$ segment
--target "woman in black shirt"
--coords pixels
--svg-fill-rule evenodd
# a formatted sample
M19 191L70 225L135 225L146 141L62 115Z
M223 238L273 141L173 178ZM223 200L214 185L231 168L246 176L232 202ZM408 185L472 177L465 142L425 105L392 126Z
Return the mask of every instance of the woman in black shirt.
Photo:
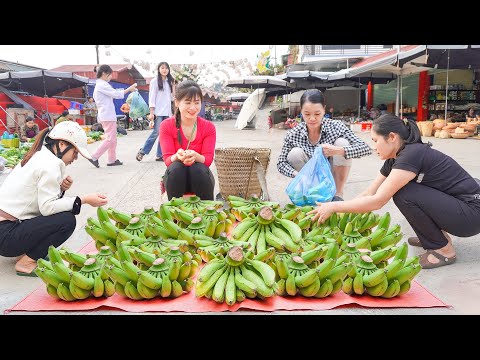
M375 120L371 132L377 153L385 162L378 176L366 190L355 199L342 202L333 202L321 204L309 213L315 213L313 219L323 223L334 212L349 212L364 213L382 208L391 198L410 224L418 237L408 238L409 245L422 247L428 251L420 256L420 263L425 269L451 264L457 260L449 234L461 237L469 237L480 233L480 180L473 178L453 159L447 155L431 148L431 143L425 144L421 141L420 131L414 120L402 120L394 115L386 114Z

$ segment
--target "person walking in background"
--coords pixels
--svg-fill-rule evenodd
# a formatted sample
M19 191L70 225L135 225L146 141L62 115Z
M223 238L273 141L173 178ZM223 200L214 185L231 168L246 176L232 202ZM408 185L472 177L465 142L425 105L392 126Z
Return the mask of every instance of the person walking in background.
M93 95L98 111L97 119L101 124L104 130L106 137L89 160L95 167L99 167L99 159L104 153L108 151L108 155L107 166L112 166L123 165L123 163L117 159L116 155L117 137L117 122L113 99L123 99L126 93L136 91L137 84L135 83L126 89L115 89L107 82L111 81L113 70L109 65L104 64L95 69L97 75L97 79Z
M324 119L325 111L325 101L323 93L317 89L310 89L305 91L300 100L300 104L303 121L287 132L277 164L278 171L282 174L289 177L295 177L301 169L313 155L316 147L322 147L323 154L329 159L336 188L336 194L332 201L342 201L344 189L351 167L352 159L372 154L370 147L353 133L341 120Z
M39 126L34 122L34 118L30 116L26 116L28 117L25 120L25 124L21 126L20 133L20 140L23 142L30 141L28 140L33 139L38 135L39 131Z
M187 192L191 192L205 200L213 200L215 180L213 175L209 168L213 161L216 142L216 128L211 122L198 116L203 98L201 88L193 81L187 80L177 85L175 95L175 103L176 109L175 116L164 120L160 126L160 143L162 148L163 156L167 169L163 178L162 183L169 200L173 197L181 197Z
M308 214L314 214L313 221L325 222L333 212L352 213L364 213L380 209L392 199L395 204L411 226L417 236L407 240L410 245L422 247L427 250L420 258L419 262L424 270L452 264L456 261L456 254L449 233L461 237L470 237L480 233L480 180L474 178L453 159L447 155L431 148L431 144L422 142L419 128L414 120L402 119L390 114L384 114L374 121L371 134L378 156L385 161L376 178L365 191L356 198L348 201L321 204Z
M97 107L92 96L89 96L84 104L83 108L85 116L85 125L92 125L96 123L97 111Z
M29 276L36 276L33 271L39 258L46 258L50 244L57 247L66 241L74 232L76 225L76 216L80 213L82 205L87 204L96 207L107 204L107 198L103 194L93 193L81 196L64 196L73 183L72 177L66 174L66 167L78 159L78 153L89 160L90 155L87 149L87 137L85 132L77 122L66 121L54 126L50 131L48 127L39 133L34 144L24 158L13 170L1 185L0 190L0 255L7 257L22 256L15 264L16 275Z
M143 146L137 153L136 158L139 162L143 159L144 155L149 154L156 140L158 139L158 144L156 154L156 161L163 161L161 144L159 138L159 128L162 121L167 118L172 116L172 101L174 98L173 94L175 93L174 84L174 80L171 74L169 64L161 61L157 67L157 76L151 80L149 90L149 103L150 113L147 117L151 124L153 121L153 129Z

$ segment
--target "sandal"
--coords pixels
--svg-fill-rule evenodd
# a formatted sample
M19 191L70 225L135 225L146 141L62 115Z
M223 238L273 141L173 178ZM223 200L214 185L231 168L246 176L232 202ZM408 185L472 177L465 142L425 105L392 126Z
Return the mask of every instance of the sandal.
M107 166L114 166L123 165L123 163L117 159L114 163L107 163Z
M428 250L423 254L419 256L419 262L423 269L430 269L439 267L452 264L455 263L456 259L456 255L453 256L449 258L435 251L430 249L431 250ZM428 261L428 255L432 255L436 257L439 261L438 263L432 263Z
M407 241L411 246L422 247L422 245L418 237L409 237Z
M136 160L138 161L142 161L143 158L145 154L140 151L139 151L136 156Z

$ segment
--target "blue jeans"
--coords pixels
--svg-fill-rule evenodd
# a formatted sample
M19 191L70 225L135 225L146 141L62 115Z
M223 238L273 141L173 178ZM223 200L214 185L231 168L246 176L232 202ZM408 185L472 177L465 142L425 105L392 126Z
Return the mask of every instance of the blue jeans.
M158 157L162 157L162 153L159 138L159 131L160 123L165 119L169 117L167 116L157 116L155 120L154 121L154 126L152 131L150 135L147 139L144 145L140 151L144 154L149 154L156 140L158 139L157 155L156 156Z

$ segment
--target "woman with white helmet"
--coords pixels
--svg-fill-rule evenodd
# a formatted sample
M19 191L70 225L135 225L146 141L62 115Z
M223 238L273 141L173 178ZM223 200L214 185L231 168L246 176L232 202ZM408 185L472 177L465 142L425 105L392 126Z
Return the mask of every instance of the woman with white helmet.
M107 197L101 194L93 193L81 196L64 196L66 191L71 187L73 181L70 176L65 176L66 165L73 163L78 157L79 153L87 159L92 159L87 149L87 138L85 132L77 122L62 122L50 130L48 128L39 133L35 142L23 160L11 172L0 187L0 256L13 257L23 255L16 263L15 268L17 275L35 276L34 270L37 259L46 257L50 245L57 247L66 241L74 231L76 224L75 215L79 214L82 204L88 204L95 207L107 204Z

